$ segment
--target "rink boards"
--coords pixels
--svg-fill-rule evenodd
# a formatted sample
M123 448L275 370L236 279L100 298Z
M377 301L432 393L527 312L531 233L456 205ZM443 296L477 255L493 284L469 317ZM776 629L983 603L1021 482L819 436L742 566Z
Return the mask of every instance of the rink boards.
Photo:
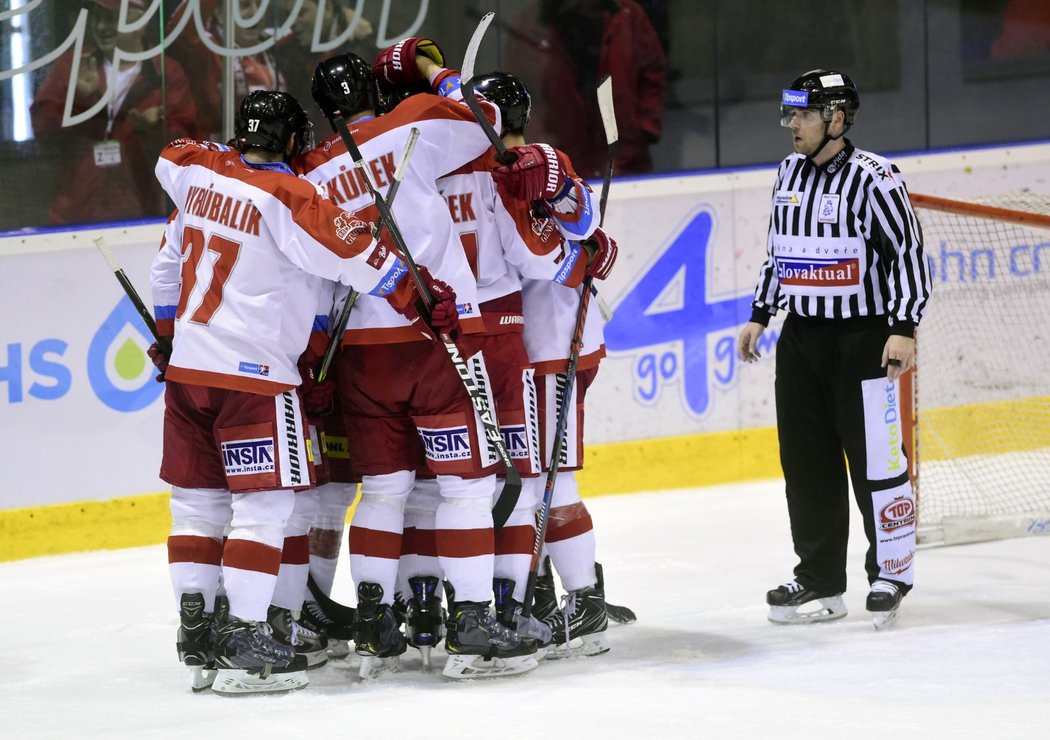
M611 280L599 287L615 313L606 330L608 356L587 398L586 467L580 477L585 496L703 485L779 476L772 396L774 352L779 320L765 333L762 362L745 368L734 358L735 335L748 319L756 274L764 257L772 167L620 180L613 182L606 227L619 241L621 255ZM163 541L169 525L166 486L158 477L164 386L153 382L153 367L144 353L152 339L91 241L102 234L149 306L148 269L163 230L160 221L109 228L12 235L0 239L0 524L0 561L53 553L149 544ZM1026 188L1050 192L1044 180L1050 145L1040 144L1002 149L987 148L895 158L912 190L948 197L984 195Z

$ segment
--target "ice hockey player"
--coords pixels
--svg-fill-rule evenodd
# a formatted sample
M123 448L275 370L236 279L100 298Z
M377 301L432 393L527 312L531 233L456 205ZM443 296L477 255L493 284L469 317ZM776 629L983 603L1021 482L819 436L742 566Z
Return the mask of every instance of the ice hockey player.
M561 402L571 404L563 445L562 459L554 488L545 543L567 593L564 608L557 610L553 601L553 584L548 570L538 582L536 610L553 632L553 644L547 658L576 654L595 655L609 650L605 633L608 623L601 566L595 562L595 540L590 516L580 497L573 472L582 466L583 400L604 352L601 316L589 310L573 393ZM552 451L559 406L563 394L571 339L578 309L581 274L573 279L566 263L556 279L539 279L523 274L524 339L538 386L542 460L545 470ZM514 198L529 200L541 195L539 187L543 180L535 180L531 189L518 187L519 180L507 180L507 174L535 159L546 162L548 172L554 163L541 147L526 145L524 130L527 115L520 125L504 133L503 137L510 150L521 155L516 163L496 169L494 176ZM572 259L587 264L585 273L600 281L608 277L617 256L616 242L596 227L585 242L571 241L576 251ZM529 95L516 77L498 76L478 78L478 89L498 102L504 110L514 110ZM536 490L531 496L542 503L545 480L542 476L526 482ZM579 240L588 235L567 227L564 219L556 221L567 239ZM597 208L589 214L597 224Z
M363 295L354 308L338 360L339 395L347 425L350 455L362 477L362 495L350 531L351 568L357 591L357 652L365 657L361 675L372 675L378 659L390 663L406 649L393 608L405 506L422 454L437 478L440 495L437 547L449 586L453 629L446 649L465 648L486 654L517 650L522 638L496 621L490 610L494 550L491 510L496 478L483 459L474 409L443 345L385 304ZM432 270L432 291L439 300L430 318L433 330L453 336L466 359L478 352L477 334L483 327L475 281L462 248L455 242L447 206L435 187L437 178L476 158L488 148L488 139L464 104L435 96L416 96L376 119L375 77L366 63L346 53L320 63L314 75L313 96L327 117L343 116L381 193L385 189L412 127L422 131L392 210L412 254ZM297 171L327 189L332 201L350 209L364 207L372 197L339 136L333 136L297 161ZM375 66L385 75L411 82L427 80L427 70L439 75L440 51L431 40L407 39L381 52ZM491 121L498 127L498 111L490 106Z
M170 573L181 616L178 644L180 658L193 670L193 687L227 694L282 691L305 686L304 660L274 638L267 618L280 562L285 529L297 491L311 485L297 362L306 347L322 279L351 284L378 297L390 293L405 265L390 247L373 239L368 221L328 203L313 186L293 176L286 162L312 140L309 122L298 101L283 92L256 91L243 100L236 128L238 151L216 143L176 140L162 151L155 173L176 207L150 274L158 326L174 342L170 356L155 345L150 356L166 377L164 437L161 478L172 485L172 528L168 543ZM229 616L218 624L212 619L220 577L228 597Z

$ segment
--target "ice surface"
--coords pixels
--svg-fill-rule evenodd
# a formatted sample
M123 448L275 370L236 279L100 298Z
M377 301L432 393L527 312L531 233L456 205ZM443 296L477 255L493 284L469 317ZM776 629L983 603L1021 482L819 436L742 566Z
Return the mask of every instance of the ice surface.
M863 538L854 515L845 620L820 625L776 626L767 623L764 592L790 577L793 563L781 482L756 484L590 499L609 600L635 608L639 622L610 628L610 654L546 664L522 677L457 683L417 672L419 658L412 650L400 673L365 685L356 676L356 658L310 672L311 686L290 695L233 699L189 692L187 671L177 662L174 643L177 618L162 546L0 563L0 738L239 738L244 737L369 738L779 738L834 736L846 738L1029 738L1047 731L1050 685L1050 537L921 550L917 558L917 588L905 600L895 629L876 634L864 609ZM347 603L352 592L343 562L335 596ZM439 669L443 652L433 655Z

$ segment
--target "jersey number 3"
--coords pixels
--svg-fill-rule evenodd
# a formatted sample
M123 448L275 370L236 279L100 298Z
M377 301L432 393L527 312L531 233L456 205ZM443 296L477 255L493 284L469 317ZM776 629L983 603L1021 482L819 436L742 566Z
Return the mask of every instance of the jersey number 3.
M181 271L181 280L182 284L176 318L181 317L196 286L198 269L205 252L211 252L217 255L212 263L210 283L202 286L203 296L198 306L189 319L192 323L208 324L222 303L224 287L237 261L241 244L214 233L207 240L205 233L199 228L188 226L184 229L182 243L183 257Z

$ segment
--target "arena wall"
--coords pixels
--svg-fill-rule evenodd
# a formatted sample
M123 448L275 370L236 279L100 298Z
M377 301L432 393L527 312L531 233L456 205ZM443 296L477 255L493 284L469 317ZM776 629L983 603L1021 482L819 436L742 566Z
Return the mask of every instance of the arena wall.
M580 484L585 496L698 486L779 475L772 392L777 319L766 333L763 360L745 368L735 358L734 339L746 318L758 268L764 258L772 166L747 169L617 180L612 187L606 227L621 245L617 269L600 291L615 312L607 328L607 358L587 400L587 454ZM103 236L149 305L148 269L162 232L161 221L99 229L10 234L0 238L0 561L65 552L162 543L168 528L167 487L158 477L164 386L153 382L153 368L145 354L151 338L92 242ZM1049 193L1050 143L1002 148L983 148L895 157L912 191L960 199L1029 189ZM935 269L940 245L926 245Z

